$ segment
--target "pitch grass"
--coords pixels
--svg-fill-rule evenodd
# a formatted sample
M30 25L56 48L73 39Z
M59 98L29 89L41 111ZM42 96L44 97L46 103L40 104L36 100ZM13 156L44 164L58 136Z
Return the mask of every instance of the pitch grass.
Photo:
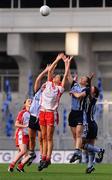
M8 165L6 164L0 164L0 180L112 180L112 165L110 164L100 164L95 166L95 170L96 169L92 174L85 174L85 172L86 166L81 164L77 165L73 164L53 164L51 165L46 169L40 172L37 171L37 165L35 164L29 167L25 167L25 173L20 173L16 171L16 170L12 173L7 172Z

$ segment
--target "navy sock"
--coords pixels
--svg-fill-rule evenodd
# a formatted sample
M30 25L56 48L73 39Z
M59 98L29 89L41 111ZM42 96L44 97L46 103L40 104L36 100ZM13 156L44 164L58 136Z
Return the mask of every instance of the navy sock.
M95 154L93 152L89 152L88 155L88 167L89 169L92 165L93 167L94 162L94 158Z

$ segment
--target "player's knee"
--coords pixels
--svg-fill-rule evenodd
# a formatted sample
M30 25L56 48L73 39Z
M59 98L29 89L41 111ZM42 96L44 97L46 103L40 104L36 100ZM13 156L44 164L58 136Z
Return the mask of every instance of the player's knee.
M82 136L82 130L80 129L79 128L76 132L76 138L77 138Z
M47 141L52 141L53 138L51 134L48 134L47 137Z
M74 133L73 138L76 139L76 134L75 135Z
M80 132L76 134L76 138L82 138L82 134Z
M48 135L44 134L42 136L42 141L46 141L45 140L47 141L47 136Z
M25 155L26 151L24 148L22 151L21 149L21 154L24 155Z

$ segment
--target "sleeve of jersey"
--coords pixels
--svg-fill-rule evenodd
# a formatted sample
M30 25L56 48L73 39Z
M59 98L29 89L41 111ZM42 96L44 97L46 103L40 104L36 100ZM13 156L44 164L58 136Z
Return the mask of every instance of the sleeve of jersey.
M22 123L26 124L29 123L30 115L30 113L29 112L25 112L23 115L24 122Z
M57 87L59 88L60 94L63 94L64 90L65 89L61 86Z
M54 81L50 80L45 83L47 84L52 84L53 82Z
M71 89L74 85L75 84L78 82L73 80L72 84L71 85Z
M22 122L21 121L22 118L23 112L19 112L17 116L16 121Z

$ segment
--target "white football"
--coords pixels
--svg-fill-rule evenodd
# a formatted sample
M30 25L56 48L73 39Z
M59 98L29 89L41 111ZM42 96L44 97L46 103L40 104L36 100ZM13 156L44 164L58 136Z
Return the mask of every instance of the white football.
M43 5L42 7L41 5L40 12L42 16L48 16L49 15L51 10L49 6L45 5Z

